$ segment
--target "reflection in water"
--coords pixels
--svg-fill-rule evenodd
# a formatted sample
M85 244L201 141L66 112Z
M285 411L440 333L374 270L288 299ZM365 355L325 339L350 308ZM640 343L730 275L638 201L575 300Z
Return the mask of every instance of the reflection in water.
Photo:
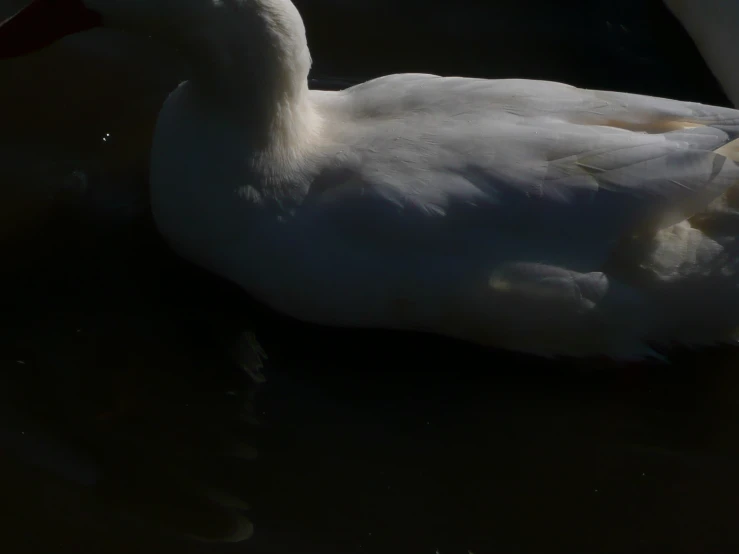
M41 58L7 69L18 84L31 74L41 91L64 85L59 102L37 105L6 87L0 95L19 111L4 118L5 144L0 151L0 248L3 264L0 280L0 482L4 498L0 548L8 553L65 550L80 552L247 552L280 554L584 552L732 552L739 546L736 528L739 412L735 351L675 352L673 366L612 367L598 360L577 364L538 360L417 335L323 329L288 321L252 302L232 286L175 258L161 242L149 221L145 180L148 138L155 110L174 75L146 73L161 89L126 93L97 74L109 66L105 58L51 73L48 68L69 66ZM324 32L307 17L320 71L341 67L343 76L408 69L444 72L450 44L436 39L442 30L409 34L403 24L415 13L409 7L382 37L416 45L416 59L406 47L357 65L357 44L342 49L320 44L327 36L362 43L378 28L371 18L359 33L352 24ZM532 70L536 55L523 62L527 49L549 50L539 45L516 45L522 58L494 66L469 33L472 57L460 54L449 71L490 75ZM653 76L632 86L667 88L670 65L655 62L653 47L641 68ZM590 83L620 80L612 62L577 75ZM569 68L593 63L586 48L574 60L566 43L559 52ZM92 82L103 84L94 108L75 96ZM692 99L717 97L701 88L701 79L688 79ZM53 153L44 145L61 143L68 149ZM339 79L323 85L340 88L346 83ZM446 18L431 14L426 18L441 24ZM630 3L618 7L628 17Z

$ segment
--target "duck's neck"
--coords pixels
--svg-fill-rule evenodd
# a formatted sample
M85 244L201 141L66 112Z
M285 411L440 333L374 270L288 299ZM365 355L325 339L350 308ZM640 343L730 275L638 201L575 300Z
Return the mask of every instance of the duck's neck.
M184 47L192 68L191 85L203 108L241 127L255 150L295 150L317 130L317 117L310 99L307 79L311 63L303 23L296 9L289 0L225 0L220 14Z

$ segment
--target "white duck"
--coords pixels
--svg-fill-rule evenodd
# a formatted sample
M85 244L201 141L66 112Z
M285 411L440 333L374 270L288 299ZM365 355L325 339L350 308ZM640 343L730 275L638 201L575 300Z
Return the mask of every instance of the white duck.
M160 38L179 48L190 60L193 78L171 93L159 116L152 153L151 194L154 216L161 232L181 255L240 284L249 293L288 315L319 324L426 331L543 355L607 355L626 359L650 355L653 343L707 344L737 339L739 299L735 237L739 235L738 191L739 173L739 111L630 94L584 90L553 82L448 78L416 74L391 75L338 92L308 90L310 59L302 20L290 0L181 0L116 0L38 0L0 27L0 56L17 56L99 23Z
M680 21L692 38L707 64L724 89L734 106L739 107L739 74L736 70L734 56L739 46L739 3L735 0L664 0L666 5Z

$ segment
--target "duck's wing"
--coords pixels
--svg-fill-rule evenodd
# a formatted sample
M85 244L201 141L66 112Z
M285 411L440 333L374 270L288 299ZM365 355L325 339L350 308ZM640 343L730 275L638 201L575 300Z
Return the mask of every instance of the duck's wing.
M316 178L309 203L350 234L378 240L378 233L388 233L397 239L428 240L437 245L454 235L471 242L487 235L473 230L494 229L533 240L556 239L577 247L586 242L597 249L629 233L664 228L700 212L739 181L739 146L732 141L739 133L739 111L629 94L583 90L556 83L529 81L491 81L418 75L386 77L348 90L350 113L340 133L342 147Z

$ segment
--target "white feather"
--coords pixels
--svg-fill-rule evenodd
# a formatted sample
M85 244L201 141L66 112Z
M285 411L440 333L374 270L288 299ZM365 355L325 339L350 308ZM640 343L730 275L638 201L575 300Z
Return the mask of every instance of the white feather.
M333 325L422 330L539 354L608 355L627 358L649 355L651 342L700 344L732 339L739 322L735 243L739 229L734 190L739 180L738 111L639 95L583 90L552 82L450 78L414 74L386 76L340 92L308 91L307 76L310 64L302 20L289 0L191 0L179 15L172 15L161 37L176 41L191 58L195 77L172 94L160 115L152 157L152 204L159 229L182 255L240 284L245 290L279 310L303 320ZM165 1L134 3L141 10L140 25L156 35ZM107 5L124 28L136 19L122 0L87 0L104 13Z

